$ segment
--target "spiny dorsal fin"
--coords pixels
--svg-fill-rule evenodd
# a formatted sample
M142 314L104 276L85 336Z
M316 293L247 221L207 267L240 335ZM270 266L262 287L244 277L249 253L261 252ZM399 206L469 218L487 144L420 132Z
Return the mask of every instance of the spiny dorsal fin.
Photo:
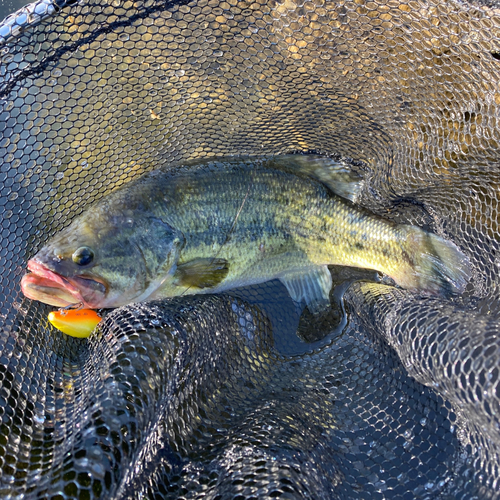
M270 165L297 173L306 175L320 181L336 194L353 202L356 202L363 187L363 178L352 170L347 164L327 157L316 155L286 155L275 158Z
M178 286L202 288L209 288L217 286L227 276L229 269L229 264L225 259L213 258L197 258L182 264L178 265L174 274L174 283Z
M305 302L311 313L315 314L320 312L330 305L329 295L332 285L332 277L326 265L312 268L306 271L290 273L280 277L280 281L284 284L293 300L296 302Z

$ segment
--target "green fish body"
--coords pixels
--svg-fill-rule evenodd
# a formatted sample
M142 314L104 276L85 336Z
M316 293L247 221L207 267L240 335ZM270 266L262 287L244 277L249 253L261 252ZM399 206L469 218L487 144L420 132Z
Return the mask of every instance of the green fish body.
M27 265L31 272L23 278L22 289L28 297L58 306L81 302L88 307L117 307L128 303L195 293L217 292L278 278L284 283L294 300L306 302L312 311L327 304L331 281L327 266L332 264L374 269L386 274L402 287L432 293L461 292L469 278L467 257L452 243L411 225L398 225L378 217L335 194L324 183L314 179L303 165L314 164L315 169L333 164L331 159L314 156L286 156L275 159L233 158L198 161L171 169L154 171L118 189L89 209L53 238Z

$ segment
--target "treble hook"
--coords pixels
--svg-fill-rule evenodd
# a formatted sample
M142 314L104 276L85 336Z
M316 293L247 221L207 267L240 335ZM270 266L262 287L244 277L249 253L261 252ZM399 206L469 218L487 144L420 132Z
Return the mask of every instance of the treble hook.
M59 309L58 312L62 315L64 315L71 310L72 311L76 311L80 310L84 308L84 304L81 302L76 302L78 303L68 304L68 305L64 307Z

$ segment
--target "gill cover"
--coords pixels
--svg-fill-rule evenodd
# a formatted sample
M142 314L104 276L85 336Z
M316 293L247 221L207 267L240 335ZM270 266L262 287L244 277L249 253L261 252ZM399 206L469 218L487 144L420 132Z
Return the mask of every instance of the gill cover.
M142 226L133 233L132 243L136 246L144 261L146 273L146 282L144 290L140 296L135 299L139 302L145 300L155 291L168 279L172 277L179 259L179 254L185 244L185 238L182 232L176 229L161 219L154 217L146 217L136 222Z

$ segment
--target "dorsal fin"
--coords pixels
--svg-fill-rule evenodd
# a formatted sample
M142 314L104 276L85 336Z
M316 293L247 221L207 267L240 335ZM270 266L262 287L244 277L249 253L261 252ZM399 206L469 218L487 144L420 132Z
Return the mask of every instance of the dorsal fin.
M270 166L275 168L287 170L293 173L299 174L303 174L316 179L328 187L331 191L340 196L356 203L364 183L362 177L353 171L345 164L327 157L316 155L285 155L283 156L274 158L270 162Z

